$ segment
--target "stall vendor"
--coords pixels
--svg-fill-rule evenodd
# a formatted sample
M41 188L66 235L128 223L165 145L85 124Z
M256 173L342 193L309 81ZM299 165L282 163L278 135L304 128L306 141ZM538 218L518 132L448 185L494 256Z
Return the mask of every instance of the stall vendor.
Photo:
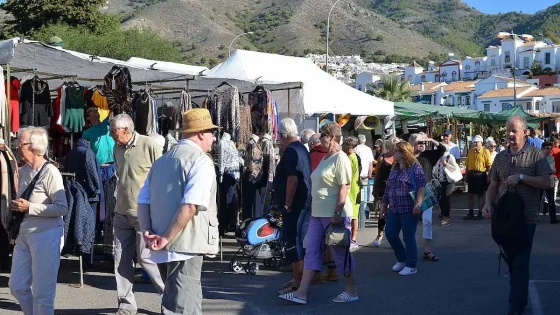
M104 121L100 121L100 115L96 107L92 107L87 110L87 119L90 123L91 127L84 131L82 137L88 141L89 141L92 151L95 153L100 165L111 164L114 162L113 153L113 148L115 144L114 140L111 138L109 130L109 120L108 116Z

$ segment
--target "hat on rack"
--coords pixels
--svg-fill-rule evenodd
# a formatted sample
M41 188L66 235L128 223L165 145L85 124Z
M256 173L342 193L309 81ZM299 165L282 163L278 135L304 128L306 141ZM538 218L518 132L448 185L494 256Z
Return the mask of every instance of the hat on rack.
M219 129L219 127L213 124L211 116L207 109L199 108L189 110L183 115L182 120L184 128L181 133L190 133L202 131L206 130Z

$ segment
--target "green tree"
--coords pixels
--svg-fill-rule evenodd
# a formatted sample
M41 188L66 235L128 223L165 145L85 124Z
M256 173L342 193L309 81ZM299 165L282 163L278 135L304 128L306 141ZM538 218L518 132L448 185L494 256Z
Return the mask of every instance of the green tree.
M407 81L401 80L396 76L388 76L383 78L381 83L382 87L374 91L373 90L373 95L377 96L386 100L396 102L404 102L411 101L412 97L412 92Z
M535 60L530 70L531 70L532 75L537 75L542 74L543 70L539 60Z
M101 13L99 9L101 5L105 3L105 0L7 0L2 6L3 9L12 15L14 19L8 22L8 33L23 34L27 34L41 29L46 26L62 23L72 26L81 26L91 30L98 31L104 30L108 27L114 28L120 24L116 16L108 15Z

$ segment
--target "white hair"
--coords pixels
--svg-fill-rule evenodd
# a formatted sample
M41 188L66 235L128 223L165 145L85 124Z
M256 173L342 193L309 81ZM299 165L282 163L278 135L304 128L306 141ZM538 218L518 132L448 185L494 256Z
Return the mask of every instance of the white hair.
M494 141L493 137L490 137L486 139L486 145L489 146L496 146L496 142Z
M423 133L417 133L410 135L410 136L408 141L411 146L413 146L418 142L424 140L425 136L425 134Z
M507 121L506 126L509 124L513 124L513 122L517 121L521 123L521 126L523 130L526 130L527 128L527 120L523 117L518 115L514 115L514 116L509 117Z
M389 151L395 144L401 142L401 140L394 136L391 136L390 138L384 141L384 153Z
M127 128L130 133L134 132L134 123L131 117L127 114L123 113L116 116L111 119L110 122L112 125L113 123L116 128L122 129Z
M280 121L280 125L278 129L280 134L283 135L288 138L298 137L298 133L297 126L295 122L292 118L285 118Z
M319 133L315 133L317 134L312 135L309 140L308 143L309 148L313 148L316 144L321 142L320 139L321 135Z
M300 136L300 140L302 143L307 144L312 136L315 134L315 131L311 129L306 129L302 131Z
M29 134L29 149L36 154L42 156L46 154L48 149L48 137L47 132L44 128L38 127L28 127L20 129L17 141L21 143L21 139L24 134Z
M361 134L359 134L357 138L358 138L359 144L365 144L366 140L366 139L365 135Z

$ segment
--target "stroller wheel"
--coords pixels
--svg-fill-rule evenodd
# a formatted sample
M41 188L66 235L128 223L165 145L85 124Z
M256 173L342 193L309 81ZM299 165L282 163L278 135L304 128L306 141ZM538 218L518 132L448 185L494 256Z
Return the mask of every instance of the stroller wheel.
M246 273L250 274L251 275L256 275L258 273L259 269L258 264L254 262L250 263L247 263L246 268Z
M241 273L243 271L243 267L240 261L238 260L231 260L229 266L230 271L232 271L237 274L237 273Z

